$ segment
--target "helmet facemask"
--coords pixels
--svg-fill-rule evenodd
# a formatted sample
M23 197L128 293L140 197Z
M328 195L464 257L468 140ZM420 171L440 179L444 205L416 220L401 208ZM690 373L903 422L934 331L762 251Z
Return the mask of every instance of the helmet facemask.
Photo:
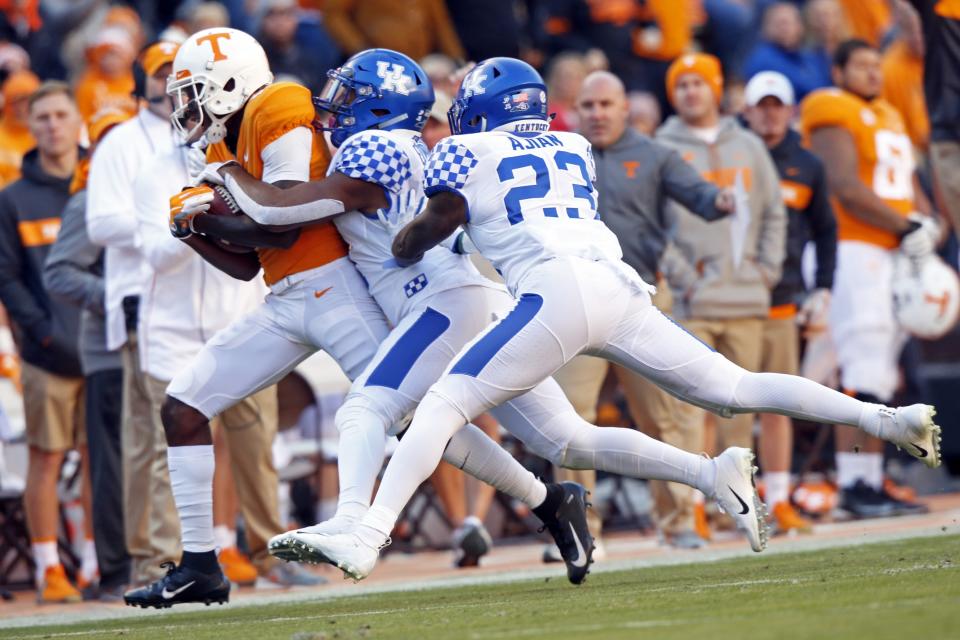
M175 106L170 120L186 142L195 142L203 134L209 143L218 143L226 137L226 121L232 113L216 116L210 113L206 107L214 96L224 90L209 78L200 78L192 76L180 79L174 79L168 82L167 92L172 98Z

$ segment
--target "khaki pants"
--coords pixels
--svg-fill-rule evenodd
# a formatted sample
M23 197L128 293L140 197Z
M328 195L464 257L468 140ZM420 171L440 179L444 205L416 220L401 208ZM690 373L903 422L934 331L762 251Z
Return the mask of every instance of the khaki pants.
M950 141L932 142L930 146L930 155L936 188L939 193L938 204L942 211L947 211L956 233L960 234L960 142Z
M596 422L598 397L608 370L608 364L606 360L589 356L577 356L553 375L578 414L586 421L593 424ZM557 482L570 481L583 485L587 490L593 492L596 484L596 472L592 469L568 469L554 466L554 476ZM598 539L602 533L602 520L592 507L588 511L588 525L592 535Z
M84 402L84 379L59 376L24 362L22 366L21 374L27 445L45 452L63 452L86 444Z
M137 584L152 582L166 574L160 563L179 561L181 553L179 521L172 495L167 464L165 433L157 411L155 411L147 378L140 368L135 335L131 334L127 343L121 349L123 368L123 403L121 425L124 507L124 521L127 550L131 558L132 583Z
M278 428L277 386L271 386L240 401L211 420L211 429L223 429L230 455L231 467L241 511L244 519L246 540L251 559L261 574L269 570L276 561L267 551L267 543L271 537L284 531L280 519L278 500L278 477L272 458L272 444ZM160 412L169 382L147 376L153 413L161 429Z
M683 323L685 328L702 341L734 363L750 371L759 371L762 355L763 333L765 318L737 318L717 320L692 319ZM717 419L718 424L716 442L704 442L704 410L687 403L676 401L678 419L682 425L681 429L700 434L701 446L708 454L733 446L751 448L754 414L738 414L730 419Z
M797 375L799 367L799 331L796 321L796 315L784 318L769 318L764 321L762 353L761 361L758 370L766 372Z

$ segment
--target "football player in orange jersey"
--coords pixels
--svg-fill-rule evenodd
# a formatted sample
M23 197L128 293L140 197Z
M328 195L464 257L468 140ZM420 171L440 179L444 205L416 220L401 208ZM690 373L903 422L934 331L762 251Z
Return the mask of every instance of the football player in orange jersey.
M382 312L370 296L365 283L347 256L347 246L329 222L280 232L268 231L242 216L198 216L171 230L217 267L238 278L250 280L262 270L271 292L261 307L214 336L188 367L172 379L161 414L166 434L171 485L180 518L184 553L181 562L159 581L127 593L124 600L130 605L167 607L182 602L226 602L230 587L217 562L212 527L212 484L214 461L209 419L254 392L274 383L319 348L329 353L351 379L358 375L389 331ZM178 50L167 89L175 103L174 123L189 143L205 137L208 161L235 160L257 179L283 187L323 177L330 158L323 141L313 133L314 107L309 89L292 83L274 82L265 53L253 37L235 29L208 29L191 35ZM207 185L186 190L172 198L175 211L204 211L213 193ZM229 251L200 233L205 233L255 250L241 253Z
M848 393L868 402L889 403L898 381L898 358L906 337L894 318L892 290L893 259L897 250L918 259L931 253L940 235L936 220L917 211L930 209L916 183L913 149L900 113L879 96L882 88L881 57L879 51L863 40L849 40L838 47L833 60L832 76L836 87L812 92L801 104L801 128L811 149L824 162L838 222L838 250L830 327L840 369L842 386ZM841 507L858 517L874 517L916 510L918 505L897 501L883 491L883 442L851 430L837 429L837 474L841 495Z

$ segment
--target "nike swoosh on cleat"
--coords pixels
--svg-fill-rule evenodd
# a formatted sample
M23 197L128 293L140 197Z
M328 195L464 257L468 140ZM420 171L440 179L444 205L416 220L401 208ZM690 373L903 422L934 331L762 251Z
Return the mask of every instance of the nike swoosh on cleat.
M742 508L739 515L746 515L749 511L749 507L739 495L728 485L728 488L738 500Z
M915 444L911 443L912 445L919 453L918 457L923 458L927 458L928 454L927 450Z
M577 535L572 523L569 523L570 528L574 538L578 554L577 559L569 562L574 566L580 568L586 566L587 560L582 544Z
M164 588L161 593L161 596L165 599L171 599L184 591L193 585L196 581L192 581L171 592Z

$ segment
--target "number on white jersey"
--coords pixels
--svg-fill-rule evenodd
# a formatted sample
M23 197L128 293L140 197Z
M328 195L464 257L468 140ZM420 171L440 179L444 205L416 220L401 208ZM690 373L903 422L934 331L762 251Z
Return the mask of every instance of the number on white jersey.
M521 182L517 175L518 170L528 168L534 171L534 183L518 184L510 189L504 198L504 204L510 224L516 224L524 220L523 201L527 200L548 198L553 187L547 163L542 157L531 154L504 157L497 166L497 174L501 183L513 181ZM577 169L584 184L572 184L574 198L584 199L589 207L585 210L575 207L567 207L565 213L567 217L575 219L583 218L598 219L594 190L585 159L581 156L565 150L558 150L552 155L552 160L557 170L569 172L573 169ZM543 216L550 218L559 218L559 213L556 207L542 207Z
M908 136L887 130L878 130L875 135L875 144L877 159L874 170L873 186L875 194L882 199L893 200L911 200L913 196L913 178L914 166L912 145Z

